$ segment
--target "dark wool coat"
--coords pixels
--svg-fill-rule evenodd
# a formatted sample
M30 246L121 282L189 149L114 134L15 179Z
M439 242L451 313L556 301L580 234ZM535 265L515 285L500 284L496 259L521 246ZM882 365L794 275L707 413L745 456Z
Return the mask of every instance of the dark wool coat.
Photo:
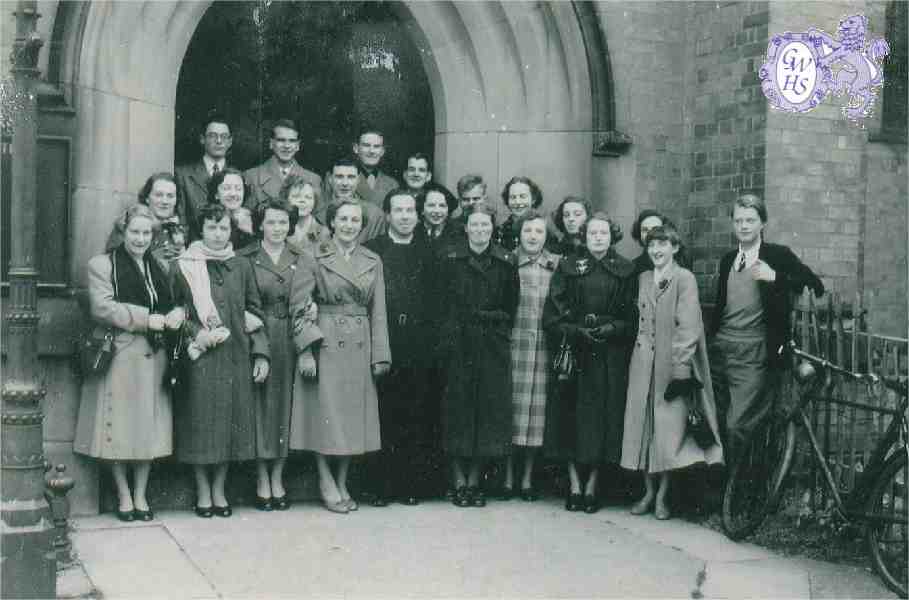
M620 462L630 347L636 333L637 317L636 304L637 286L633 264L611 248L599 262L588 253L571 260L562 260L550 284L550 293L544 308L544 327L550 337L551 346L556 349L566 335L578 361L578 373L571 383L560 383L559 397L547 403L546 431L543 443L552 456L574 459L583 463ZM579 335L579 328L588 326L588 314L597 326L610 322L615 329L605 342L592 345Z
M262 311L271 354L269 376L264 384L256 386L256 405L257 457L269 459L287 457L290 434L290 420L297 354L319 339L320 335L310 335L304 331L294 339L294 319L302 319L302 313L311 301L315 283L311 261L297 247L287 244L276 265L258 242L245 248L237 254L250 261L262 302ZM307 331L312 332L316 327L310 327Z
M212 297L224 326L230 330L230 336L225 342L206 351L195 361L188 363L182 397L175 401L176 458L183 463L208 464L256 458L256 430L255 401L257 397L252 378L252 363L255 356L268 358L270 354L267 333L261 329L251 334L245 333L245 310L262 318L261 301L251 264L247 259L236 256L225 261L207 261ZM175 304L187 307L187 334L193 339L203 327L193 304L190 288L178 264L174 264L171 271Z
M503 223L496 227L492 239L493 243L503 248L508 251L514 251L520 244L520 232L513 216L509 216Z
M824 293L824 286L820 279L786 246L762 242L758 254L759 259L768 264L777 274L774 282L757 282L766 323L767 347L770 363L779 366L786 365L779 358L777 350L788 339L791 327L790 320L792 305L791 294L800 294L806 285L819 296ZM738 250L729 251L722 259L720 265L715 306L709 332L711 336L719 332L727 298L727 288L729 273Z
M195 228L198 211L208 203L207 187L210 176L203 160L199 160L193 163L176 167L175 176L179 192L178 196L179 201L175 211L189 227L192 232ZM225 164L225 168L230 165Z
M467 457L491 457L504 455L511 444L511 396L510 335L519 299L520 285L517 271L509 253L492 244L480 257L474 254L465 245L451 251L443 264L445 288L446 316L440 335L447 359L447 388L442 405L443 447L449 455Z

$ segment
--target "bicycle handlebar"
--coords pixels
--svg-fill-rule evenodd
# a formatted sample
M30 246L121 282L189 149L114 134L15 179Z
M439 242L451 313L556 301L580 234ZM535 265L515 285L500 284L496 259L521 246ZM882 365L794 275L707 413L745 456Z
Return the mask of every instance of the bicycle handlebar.
M824 358L816 356L812 354L799 349L795 341L791 340L780 347L777 353L781 355L788 352L828 370L835 372L855 380L863 381L870 386L876 386L881 385L903 396L907 396L907 383L899 380L899 378L891 378L883 377L874 373L856 373L835 364Z

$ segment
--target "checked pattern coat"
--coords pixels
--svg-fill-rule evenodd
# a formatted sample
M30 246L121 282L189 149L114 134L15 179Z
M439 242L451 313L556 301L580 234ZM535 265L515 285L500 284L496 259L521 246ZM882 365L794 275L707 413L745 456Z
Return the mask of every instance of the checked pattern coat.
M558 265L559 256L544 249L536 258L524 255L520 250L515 256L520 282L520 297L511 338L513 430L512 441L513 445L537 447L542 446L545 421L547 393L549 385L550 358L546 336L542 327L543 308L548 294L550 281Z

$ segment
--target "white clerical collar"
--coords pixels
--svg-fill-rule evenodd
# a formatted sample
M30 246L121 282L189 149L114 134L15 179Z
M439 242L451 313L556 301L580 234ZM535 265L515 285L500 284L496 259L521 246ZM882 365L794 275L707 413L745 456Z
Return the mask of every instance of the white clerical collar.
M404 238L400 237L395 233L393 229L389 228L388 230L388 234L393 243L398 244L410 244L413 239L413 231L408 237Z

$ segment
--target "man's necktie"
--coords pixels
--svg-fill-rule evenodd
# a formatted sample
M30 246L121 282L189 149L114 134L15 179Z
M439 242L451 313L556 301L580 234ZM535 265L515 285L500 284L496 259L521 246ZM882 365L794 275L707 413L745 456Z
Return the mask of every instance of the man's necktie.
M367 175L366 181L370 189L374 189L376 184L376 176L371 173Z
M745 266L745 254L743 253L742 252L741 257L737 269L738 272L742 272L744 270Z
M290 171L291 170L287 167L285 167L281 169L282 178L285 179L288 175Z
M213 163L211 175L214 176L219 173L221 169L219 165L216 161L215 163Z

